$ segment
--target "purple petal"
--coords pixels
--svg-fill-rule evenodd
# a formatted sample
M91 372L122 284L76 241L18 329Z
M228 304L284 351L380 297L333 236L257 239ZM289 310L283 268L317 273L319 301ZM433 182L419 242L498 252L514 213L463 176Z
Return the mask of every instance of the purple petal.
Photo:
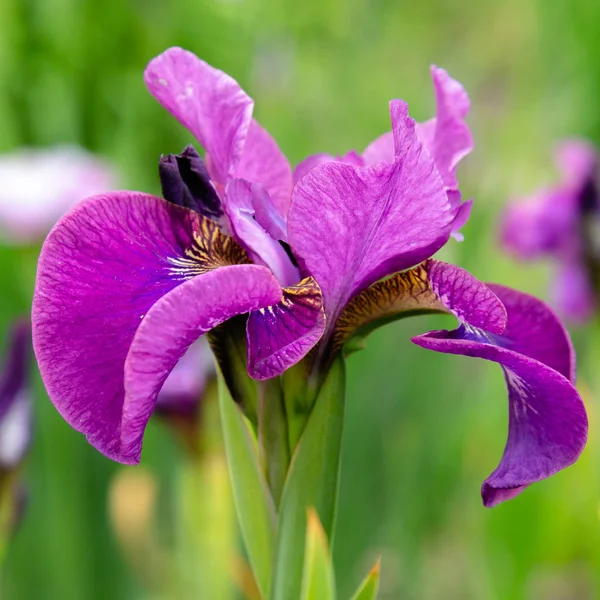
M252 118L253 101L240 87L235 80L223 72L210 66L190 52L175 47L171 48L152 60L147 67L144 76L146 84L151 94L197 138L209 156L208 164L213 180L223 186L232 175L240 160Z
M593 176L598 164L598 155L594 146L585 140L575 139L568 139L559 144L556 150L556 163L562 175L565 184L580 188L584 184L586 180Z
M186 281L223 265L248 261L247 256L231 239L221 235L214 223L198 214L152 196L131 192L119 192L92 198L80 204L57 224L46 240L40 257L32 311L34 346L42 377L51 400L68 423L88 437L91 444L110 457L125 462L137 462L138 454L124 455L119 437L124 396L123 371L126 357L137 330L157 300Z
M394 160L395 153L393 132L391 131L381 135L368 146L363 153L363 159L366 165L375 165L384 162L390 162Z
M251 313L247 323L248 361L248 371L252 378L261 380L271 378L280 374L303 358L322 336L325 328L325 317L320 289L312 277L304 280L297 285L283 290L283 298L276 304Z
M268 195L262 186L240 179L234 179L227 184L226 192L227 196L226 211L235 237L258 261L269 267L283 286L292 285L299 280L298 270L293 265L284 248L263 229L255 217L255 203L262 205L268 204Z
M443 69L432 66L431 71L435 92L437 108L436 117L416 127L423 143L432 156L447 188L456 188L457 184L455 173L456 166L463 157L470 153L473 147L473 139L468 126L464 120L469 111L470 105L468 96L462 85L450 77L447 72Z
M157 397L167 377L187 349L201 335L234 316L274 304L281 298L281 288L268 269L255 265L235 265L214 270L185 282L157 301L148 312L141 323L134 337L125 362L125 390L120 427L111 433L119 444L119 456L123 462L139 462L144 430L156 403Z
M506 447L500 464L482 485L483 504L491 506L513 497L530 484L550 476L575 462L584 448L587 437L587 419L583 403L571 381L574 377L574 356L568 334L558 319L546 305L532 297L494 284L490 289L497 295L506 307L508 318L506 330L502 335L493 334L464 322L455 331L434 331L412 339L416 344L435 351L481 358L499 363L503 369L509 393L509 433Z
M266 189L271 200L275 211L282 220L286 220L291 199L292 185L292 172L288 161L268 132L252 119L248 132L241 159L235 171L236 177L260 184Z
M29 368L31 348L31 328L29 323L25 321L19 321L13 327L9 337L2 374L0 381L0 469L13 469L22 461L31 443L32 431L32 413L31 398L29 392Z
M308 273L314 276L323 293L326 313L333 323L346 302L355 294L386 275L408 268L428 258L448 240L453 217L443 184L429 155L424 152L415 132L414 121L408 117L405 103L399 103L398 109L404 116L403 123L399 118L396 134L397 158L395 162L371 167L356 167L336 162L327 163L313 169L295 185L288 224L289 241L294 254Z

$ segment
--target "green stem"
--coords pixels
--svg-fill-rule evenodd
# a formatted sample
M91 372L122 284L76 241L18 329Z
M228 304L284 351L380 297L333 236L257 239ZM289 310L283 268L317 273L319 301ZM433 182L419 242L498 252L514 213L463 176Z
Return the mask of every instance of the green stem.
M278 506L286 479L290 461L290 452L288 442L288 429L286 419L286 413L283 392L279 378L260 382L259 389L258 440L259 444L261 461L265 469L267 482L271 491L276 506Z

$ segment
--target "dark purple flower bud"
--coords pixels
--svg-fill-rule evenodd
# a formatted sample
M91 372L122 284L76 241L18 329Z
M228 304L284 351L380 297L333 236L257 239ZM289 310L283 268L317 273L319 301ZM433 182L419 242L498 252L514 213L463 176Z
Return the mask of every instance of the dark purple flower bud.
M209 218L215 219L221 217L223 213L220 200L215 188L212 183L205 165L202 159L192 145L188 145L179 155L170 154L161 156L159 163L159 173L163 196L169 202L198 212Z

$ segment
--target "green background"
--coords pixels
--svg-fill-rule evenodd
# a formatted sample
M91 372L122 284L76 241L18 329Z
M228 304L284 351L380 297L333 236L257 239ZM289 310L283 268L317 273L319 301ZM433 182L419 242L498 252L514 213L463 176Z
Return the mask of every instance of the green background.
M504 203L556 178L550 156L555 143L565 135L585 135L600 142L600 4L595 0L566 1L532 0L407 1L403 0L306 0L302 2L247 0L103 0L0 0L0 151L73 141L110 158L118 165L123 188L159 192L156 167L159 154L180 151L192 137L147 94L141 77L146 62L171 45L181 45L235 77L256 101L256 117L272 133L294 165L309 153L360 150L390 126L386 103L395 96L406 100L415 119L427 120L435 110L428 65L441 65L466 86L472 100L470 121L477 148L458 168L463 194L476 200L463 243L450 242L440 256L464 267L482 280L497 281L544 297L553 271L546 265L519 265L498 250L497 227ZM573 332L580 355L580 386L590 413L590 443L578 464L493 510L483 509L478 491L482 481L497 464L505 441L508 404L501 371L494 363L431 353L410 344L410 336L438 326L453 326L448 319L423 317L385 327L370 338L366 351L350 357L348 411L335 556L340 598L347 598L379 554L382 558L381 600L583 600L600 598L599 466L596 415L600 392L595 367L594 325ZM36 427L33 448L21 475L28 488L28 510L5 560L2 598L67 600L155 598L129 568L110 522L107 500L110 483L123 468L102 457L62 421L48 400L36 374ZM0 324L5 332L12 318L28 311L38 248L0 248ZM182 457L172 438L160 426L151 425L141 466L156 477L161 491L161 529L169 538L170 496ZM149 571L142 548L137 559Z

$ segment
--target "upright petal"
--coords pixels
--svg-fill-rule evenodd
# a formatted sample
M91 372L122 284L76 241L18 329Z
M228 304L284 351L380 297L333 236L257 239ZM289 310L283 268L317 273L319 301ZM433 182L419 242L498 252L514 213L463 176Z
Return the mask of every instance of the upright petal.
M50 398L68 423L87 436L90 443L108 456L122 462L133 463L139 459L139 448L121 442L120 433L125 398L124 377L125 361L137 331L157 301L179 286L227 265L249 262L247 256L232 239L222 235L214 223L199 214L152 196L130 192L121 192L92 198L82 203L60 221L47 238L41 253L32 310L34 347L41 374ZM213 286L197 288L210 296L221 292ZM210 301L208 297L195 300L200 306ZM198 310L186 307L191 319ZM269 283L275 280L267 272Z
M268 132L254 120L252 119L248 132L240 162L235 171L235 177L261 184L266 190L273 204L274 209L282 220L287 219L291 199L292 185L292 172L288 161Z
M210 66L191 53L180 48L171 48L149 62L144 76L149 92L199 140L209 156L208 164L213 179L219 184L224 185L233 174L241 158L252 117L253 101L240 87L235 80L223 72Z
M582 324L590 320L596 311L597 304L596 295L593 288L589 268L577 257L573 256L569 259L563 260L557 266L557 270L551 286L551 297L558 312L571 322Z
M501 335L491 333L463 321L455 331L434 331L412 339L416 344L435 351L481 358L499 363L503 369L509 394L509 430L507 444L500 464L482 485L483 504L491 506L513 497L528 485L550 476L575 462L583 450L587 437L587 418L583 403L572 382L574 378L574 361L573 350L566 331L558 319L546 305L533 297L494 284L491 289L506 306L508 319L506 331ZM469 304L470 298L455 297L451 302L455 311L457 302Z
M327 163L313 169L295 185L288 224L288 233L292 250L306 272L314 276L323 293L326 313L333 323L346 302L355 294L386 275L411 267L432 255L448 240L453 216L442 181L429 155L423 151L415 131L414 121L408 117L406 105L399 102L398 111L404 115L396 130L397 159L393 162L370 167L357 167L337 162Z

